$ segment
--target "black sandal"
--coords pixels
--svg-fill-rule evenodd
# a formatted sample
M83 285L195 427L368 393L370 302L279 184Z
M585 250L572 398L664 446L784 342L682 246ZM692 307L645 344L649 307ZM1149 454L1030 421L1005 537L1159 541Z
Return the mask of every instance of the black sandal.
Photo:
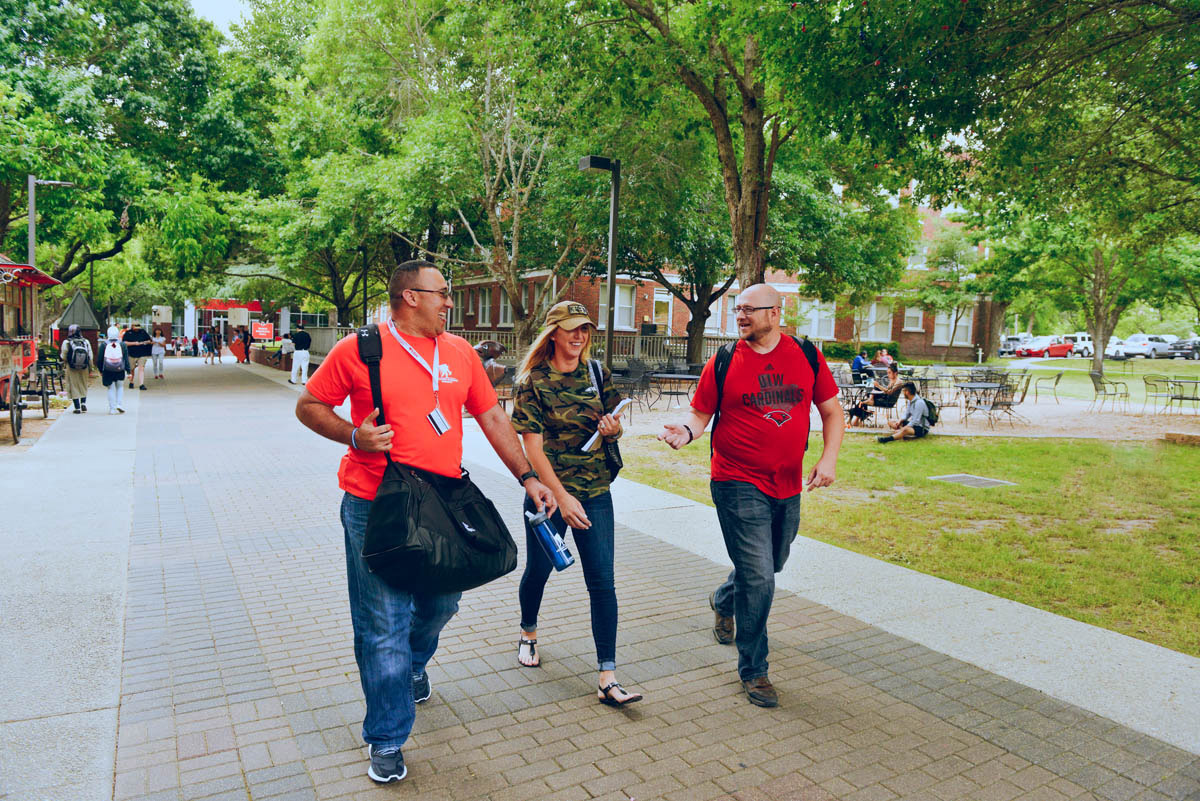
M522 637L518 643L518 664L523 667L532 668L540 667L540 658L536 650L537 639L529 639ZM533 664L527 664L520 659L520 652L521 646L529 646L530 658L536 660Z
M604 687L598 687L598 689L604 696L597 699L600 703L610 706L619 708L634 703L643 699L643 695L639 693L632 693L624 700L619 700L612 696L612 692L613 688L626 692L621 684L615 681Z

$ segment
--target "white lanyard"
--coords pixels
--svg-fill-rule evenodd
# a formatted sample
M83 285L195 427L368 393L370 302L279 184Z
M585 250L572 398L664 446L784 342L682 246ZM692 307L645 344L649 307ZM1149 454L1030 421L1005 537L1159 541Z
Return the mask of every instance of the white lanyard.
M434 408L438 409L439 373L439 342L434 338L435 343L432 368L425 360L397 331L392 320L388 320L387 325L390 332L398 342L432 377L432 387L434 398Z

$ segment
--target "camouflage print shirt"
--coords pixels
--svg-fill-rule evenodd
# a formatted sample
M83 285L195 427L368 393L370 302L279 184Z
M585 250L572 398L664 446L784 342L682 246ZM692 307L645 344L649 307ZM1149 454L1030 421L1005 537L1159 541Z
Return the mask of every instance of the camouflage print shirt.
M560 482L571 495L578 498L594 498L609 490L610 479L602 448L598 447L589 453L582 453L580 449L597 429L598 421L603 412L589 376L587 363L582 360L577 369L569 374L560 373L546 363L532 369L528 380L517 386L512 421L517 432L541 434L543 438L543 449ZM622 398L613 385L608 370L601 367L603 382L603 411L611 411Z

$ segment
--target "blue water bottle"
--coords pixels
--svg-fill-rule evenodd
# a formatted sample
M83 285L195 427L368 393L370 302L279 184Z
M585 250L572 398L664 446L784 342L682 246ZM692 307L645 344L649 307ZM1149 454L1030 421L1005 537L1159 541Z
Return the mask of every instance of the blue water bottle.
M526 510L525 515L532 531L556 570L561 571L572 565L575 561L562 536L557 532L545 511L535 514Z

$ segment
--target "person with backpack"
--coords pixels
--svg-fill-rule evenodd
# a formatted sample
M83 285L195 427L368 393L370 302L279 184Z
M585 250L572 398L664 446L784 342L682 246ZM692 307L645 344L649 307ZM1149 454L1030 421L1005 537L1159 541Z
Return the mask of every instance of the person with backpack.
M778 693L768 677L767 620L774 596L775 574L783 568L800 525L801 492L831 485L835 479L837 458L844 432L838 387L821 353L810 342L783 335L780 329L781 301L778 291L765 283L743 289L734 306L739 335L737 343L723 346L704 367L692 403L692 412L684 422L666 425L659 438L676 450L694 441L712 420L711 493L733 571L708 598L714 613L714 636L720 644L737 643L739 678L751 704L768 708L778 705ZM815 404L821 417L824 448L820 458L805 478L803 459L808 444L811 406Z
M614 513L610 486L612 475L603 446L584 452L583 447L597 432L611 443L621 434L621 423L612 413L621 400L608 371L589 357L592 332L596 328L582 303L563 300L548 311L543 329L530 347L516 374L513 425L522 438L528 458L558 501L558 512L549 520L560 535L570 526L590 599L591 623L598 668L597 701L617 708L643 699L641 694L624 689L615 679L618 608L614 577ZM549 555L540 547L527 517L526 524L526 563L519 587L521 619L517 658L522 667L540 667L537 645L538 614L552 566ZM525 512L537 514L532 500L525 500Z
M914 382L909 381L903 385L902 392L908 403L907 413L900 421L889 421L888 425L892 428L894 434L877 437L878 442L885 443L895 440L916 439L926 436L930 428L938 421L937 407L921 397Z
M153 349L153 343L150 334L142 328L141 324L134 320L121 339L126 345L133 369L129 377L129 388L133 389L136 384L140 390L146 390L147 388L144 382L146 364L150 359Z
M127 345L121 339L119 329L114 325L107 329L107 342L101 347L100 368L102 383L107 389L108 396L109 414L123 414L125 411L123 407L123 383L127 374L132 374L132 364Z
M335 343L302 392L295 407L298 420L317 434L347 446L338 470L349 596L355 655L366 705L361 737L368 745L368 777L378 784L402 780L408 772L401 752L415 722L415 704L431 698L432 688L426 668L436 651L441 631L457 611L461 592L411 592L395 588L370 569L363 551L369 521L390 459L441 476L460 478L463 449L463 410L470 413L502 461L537 507L551 514L557 509L552 492L538 480L479 360L467 341L444 330L453 303L446 279L433 263L412 259L399 265L388 280L390 318L375 329L361 329L381 355L369 366L363 358L357 332ZM334 411L349 398L351 423ZM373 391L371 375L376 369L378 393ZM371 398L380 395L379 409Z
M68 334L61 347L60 356L62 362L66 367L66 386L68 394L74 405L73 413L78 414L87 412L86 402L89 381L93 374L92 369L95 360L90 342L80 334L78 325L73 324L68 327Z

